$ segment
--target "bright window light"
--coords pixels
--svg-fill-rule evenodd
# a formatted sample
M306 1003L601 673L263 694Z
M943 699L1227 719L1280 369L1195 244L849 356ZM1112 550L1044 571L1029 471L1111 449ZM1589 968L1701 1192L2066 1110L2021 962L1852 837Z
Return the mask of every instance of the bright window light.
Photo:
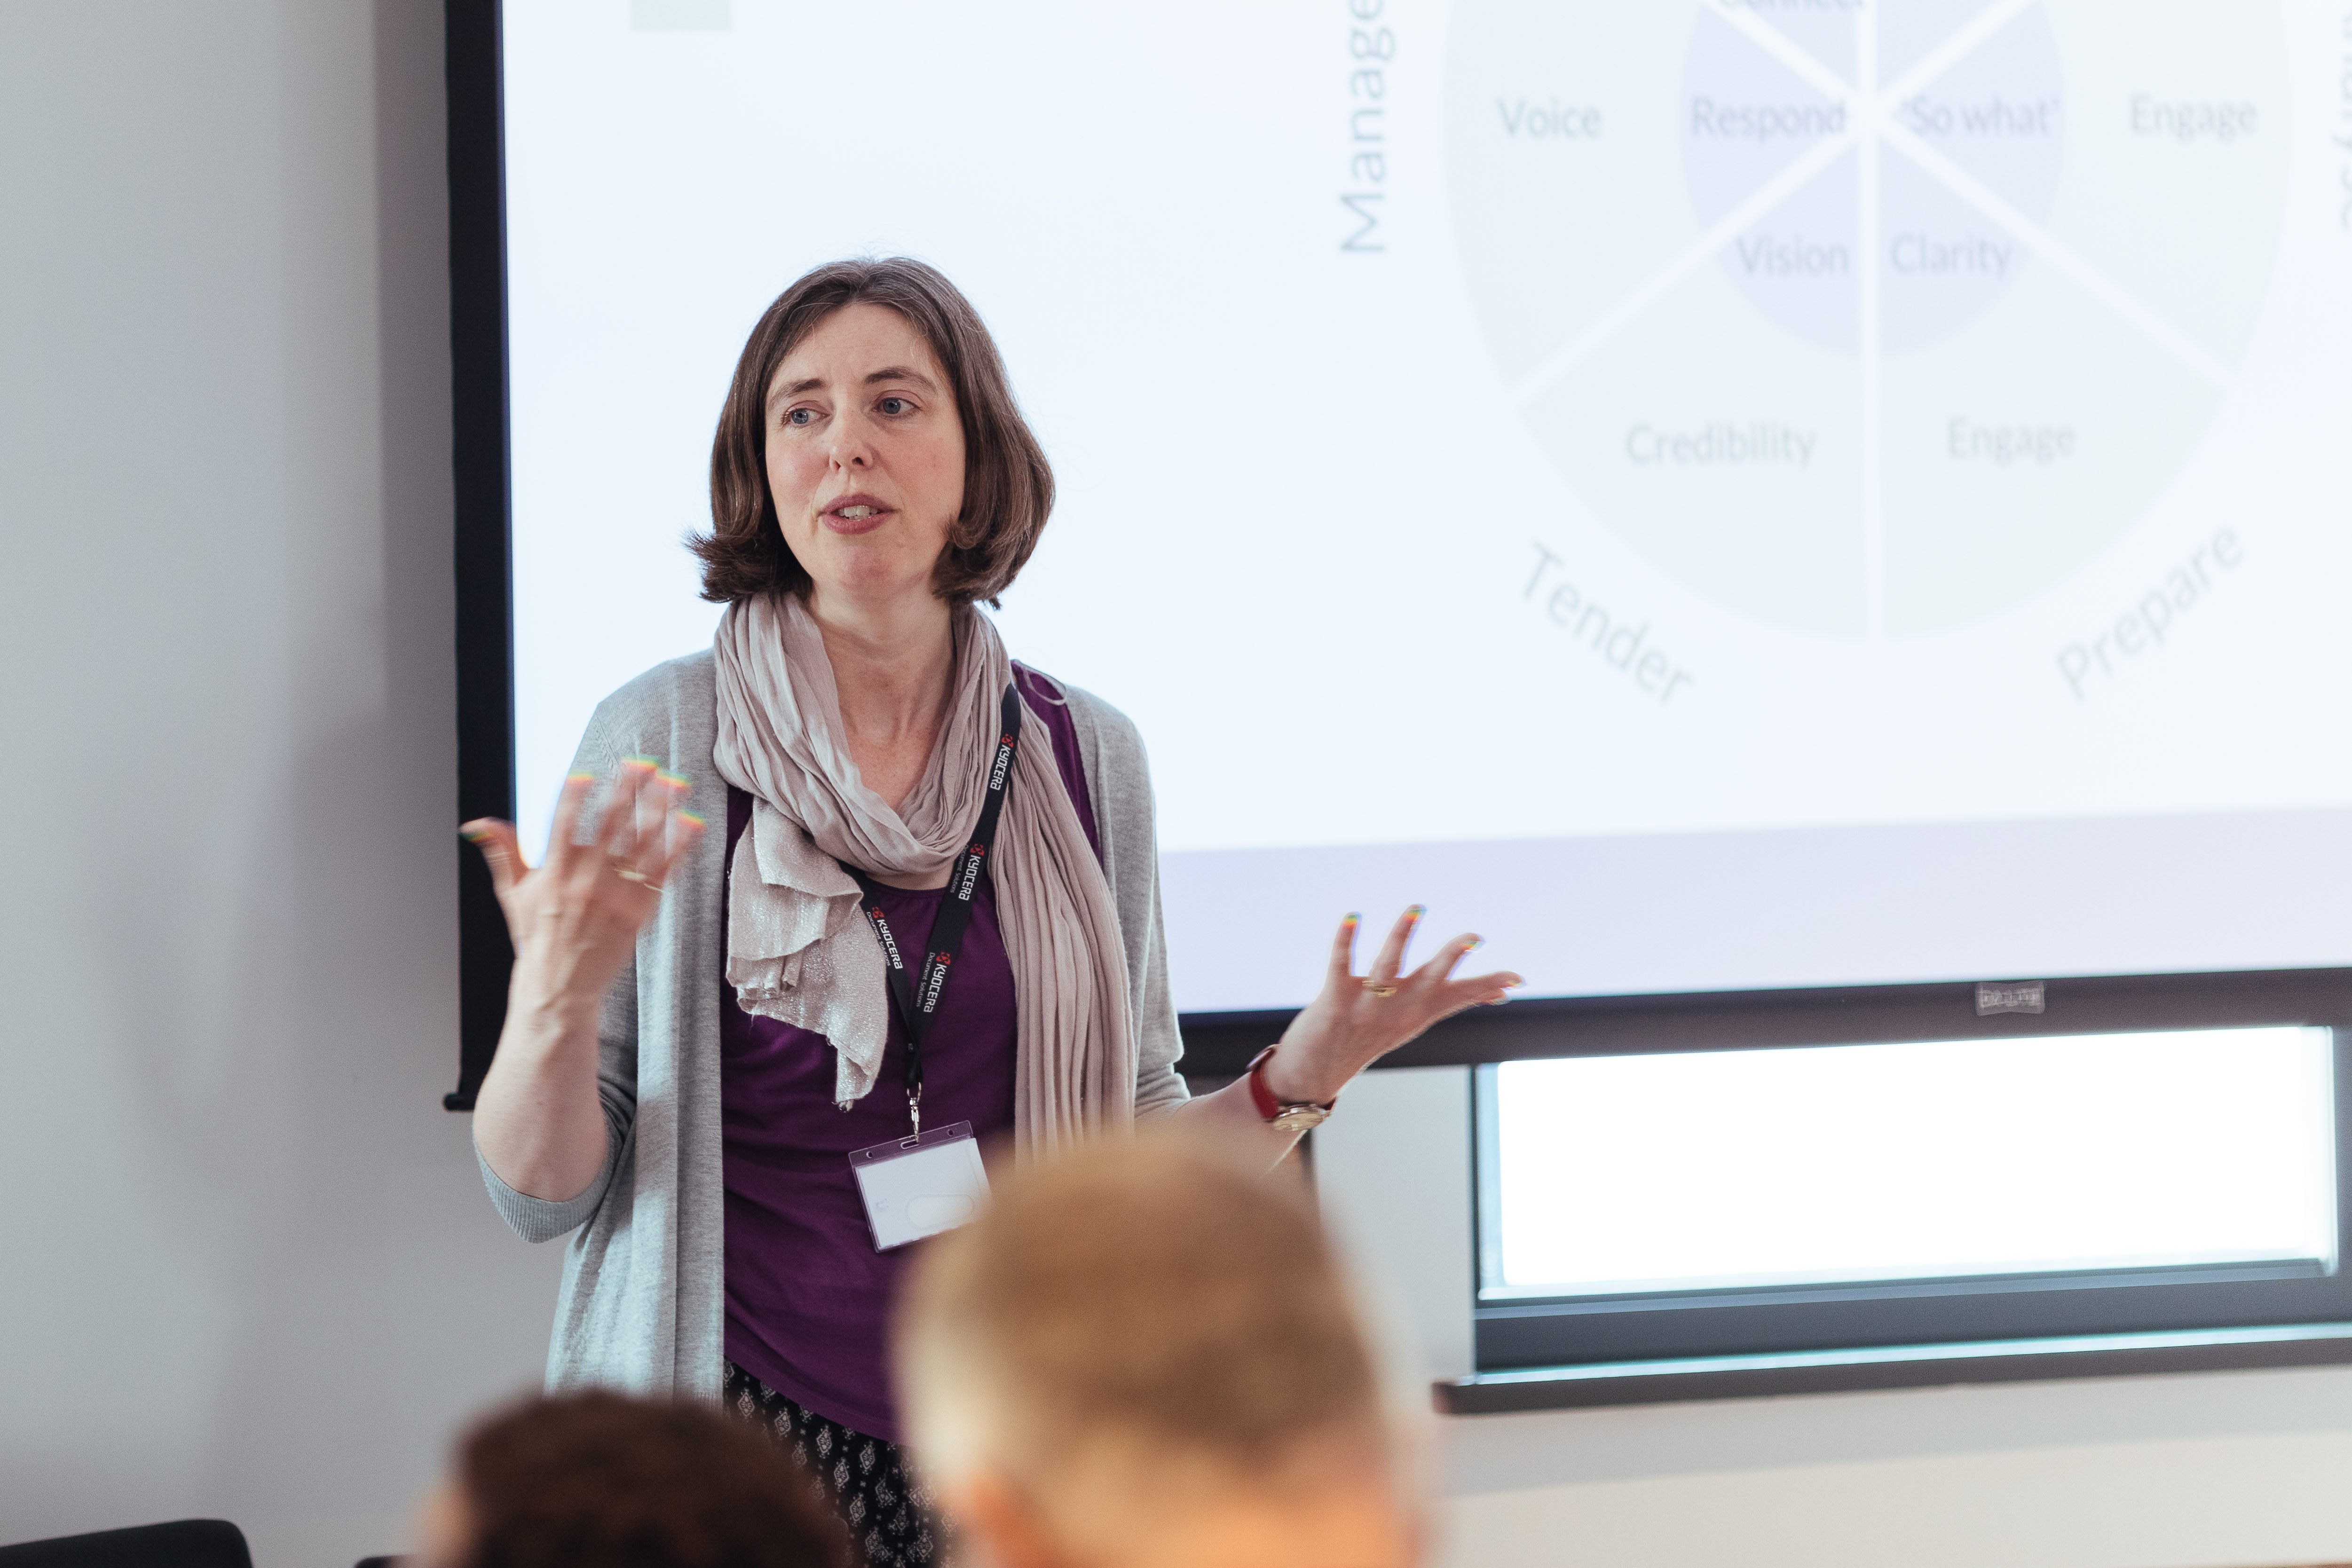
M2333 1270L2336 1232L2331 1031L2288 1027L1510 1061L1485 1071L1482 1085L1482 1296L1496 1300L2209 1265L2308 1262Z

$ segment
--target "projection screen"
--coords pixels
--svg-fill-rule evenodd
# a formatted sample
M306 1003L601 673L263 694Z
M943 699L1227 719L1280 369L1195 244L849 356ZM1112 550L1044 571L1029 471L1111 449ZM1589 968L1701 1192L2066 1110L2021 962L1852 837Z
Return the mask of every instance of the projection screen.
M839 256L910 254L944 268L989 321L1061 485L1053 523L996 618L1014 657L1123 708L1151 750L1175 993L1188 1013L1296 1007L1312 992L1336 918L1425 902L1438 931L1477 930L1533 995L1585 996L2352 964L2351 639L2340 604L2352 576L2352 127L2337 12L2297 0L1923 0L1569 5L1545 0L824 5L790 0L506 0L503 58L516 784L527 843L542 841L556 788L595 702L646 666L707 646L715 620L680 538L706 522L709 438L735 357L763 307L804 268Z

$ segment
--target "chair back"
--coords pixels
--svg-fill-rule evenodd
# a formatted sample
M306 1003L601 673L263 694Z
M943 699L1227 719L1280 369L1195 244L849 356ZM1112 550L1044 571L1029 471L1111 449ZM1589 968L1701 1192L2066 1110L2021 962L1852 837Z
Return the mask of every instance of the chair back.
M218 1520L187 1520L48 1539L0 1547L0 1568L252 1568L250 1554L241 1531L232 1523Z

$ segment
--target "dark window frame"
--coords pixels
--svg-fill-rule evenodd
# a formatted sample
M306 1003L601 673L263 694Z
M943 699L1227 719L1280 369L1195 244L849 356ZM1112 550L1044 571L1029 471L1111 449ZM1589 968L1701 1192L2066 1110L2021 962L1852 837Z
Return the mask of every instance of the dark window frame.
M2073 1289L2043 1279L2007 1293L1971 1280L1938 1292L1890 1284L1862 1288L1794 1333L1723 1333L1718 1354L1600 1340L1584 1313L1544 1312L1532 1301L1491 1308L1480 1302L1474 1092L1468 1234L1460 1277L1474 1324L1475 1374L1435 1385L1435 1405L1447 1414L1469 1414L2010 1381L2352 1363L2352 967L2055 978L2044 982L2042 1013L1979 1014L1977 982L1672 995L1528 999L1450 1019L1381 1062L1383 1068L1463 1066L1566 1057L2289 1025L2335 1030L2340 1271L2329 1278L2217 1278L2256 1270L2173 1271L2174 1281L2124 1289L2115 1278ZM1286 1012L1214 1015L1185 1020L1187 1070L1234 1071L1288 1021ZM1996 1323L1979 1304L2004 1295L2039 1297L2044 1318ZM1853 1306L1872 1297L1895 1302L1873 1322ZM1776 1301L1753 1322L1769 1327Z
M1618 1296L1484 1299L1482 1279L1473 1278L1473 1315L1477 1366L1482 1372L1640 1361L1771 1354L1887 1346L2263 1327L2352 1318L2352 1270L2283 1262L2116 1270L1642 1293ZM1494 1145L1493 1063L1478 1067L1473 1114L1474 1220L1483 1239ZM2352 1124L2352 1027L2337 1027L2333 1038L2335 1119L2339 1150ZM2352 1207L2352 1161L2337 1165L2337 1258L2352 1257L2344 1226Z

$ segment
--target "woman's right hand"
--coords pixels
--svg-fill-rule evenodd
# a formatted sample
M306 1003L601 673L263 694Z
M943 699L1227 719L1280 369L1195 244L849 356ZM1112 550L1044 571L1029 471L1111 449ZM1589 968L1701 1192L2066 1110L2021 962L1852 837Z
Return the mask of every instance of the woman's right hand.
M535 869L524 862L512 824L490 818L467 823L462 830L484 852L515 951L507 1014L496 1055L477 1096L475 1138L481 1154L503 1182L527 1195L562 1202L584 1190L604 1163L606 1131L597 1089L597 1023L604 998L627 962L640 929L658 907L666 878L700 840L702 820L677 806L688 786L682 777L662 772L649 758L631 758L610 781L591 842L575 842L579 823L598 781L583 774L565 780L544 862Z
M689 851L702 831L701 819L675 807L688 785L685 778L661 771L650 758L629 758L611 781L592 842L575 842L579 821L597 782L590 774L568 777L560 797L545 859L536 869L524 862L513 824L496 819L477 820L460 830L483 851L507 923L516 958L509 987L508 1030L521 1023L593 1029L603 998L629 956L639 931L657 908L667 873Z

